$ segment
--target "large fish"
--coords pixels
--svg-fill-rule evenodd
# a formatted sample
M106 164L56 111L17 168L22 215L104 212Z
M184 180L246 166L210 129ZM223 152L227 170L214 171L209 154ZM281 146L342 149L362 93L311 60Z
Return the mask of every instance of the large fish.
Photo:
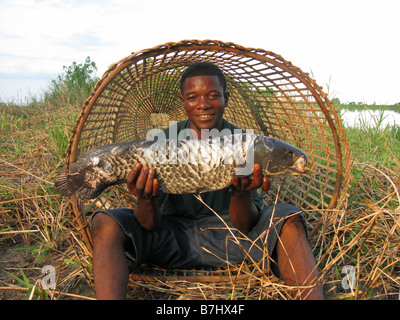
M241 133L199 140L195 139L189 140L163 139L155 141L141 140L111 144L93 149L80 156L77 161L70 166L70 173L62 173L56 177L55 186L59 193L64 196L69 196L76 194L84 199L94 198L100 195L107 187L126 182L127 175L137 162L155 169L156 176L159 180L160 189L165 192L174 194L207 192L222 189L230 185L234 176L247 176L252 174L254 163L260 164L264 175L298 175L306 172L307 157L304 152L293 146L277 139L253 133Z

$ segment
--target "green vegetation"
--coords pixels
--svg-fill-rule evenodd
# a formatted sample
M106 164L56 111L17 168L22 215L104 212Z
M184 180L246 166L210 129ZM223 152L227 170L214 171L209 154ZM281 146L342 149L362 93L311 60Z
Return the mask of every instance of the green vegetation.
M58 76L57 80L52 80L48 89L44 94L44 101L54 104L60 103L67 103L81 106L88 96L98 79L95 76L97 69L95 62L91 61L90 57L87 57L84 63L78 64L74 61L70 67L63 66L64 73Z
M374 104L370 105L362 104L351 103L349 104L339 104L339 106L340 110L357 111L371 110L384 111L392 111L400 113L400 103L399 103L392 105L378 105Z
M87 58L83 64L72 63L71 67L64 67L64 73L51 83L48 89L40 99L33 98L25 105L0 102L0 248L2 257L0 263L0 299L85 299L94 297L94 291L91 285L91 265L89 257L76 232L71 227L67 200L59 196L53 187L54 175L63 170L65 153L71 129L75 123L81 107L95 84L96 65ZM346 129L354 160L352 168L353 179L350 183L347 210L329 215L321 211L321 217L327 217L327 228L312 245L327 280L326 287L328 297L334 299L398 299L400 284L400 227L399 222L400 198L399 194L400 184L400 131L399 126L384 126L378 117L376 126L362 125ZM357 278L357 289L348 291L341 288L340 284L344 276L340 271L347 264L355 267ZM57 273L56 290L41 288L41 280L44 275L41 268L46 265L54 265ZM379 110L399 110L398 105L390 106L379 106ZM227 292L227 298L240 298L240 292ZM177 296L167 294L163 298L173 298ZM146 293L139 291L140 299ZM150 293L146 298L152 298L154 293ZM364 110L365 106L353 106ZM341 110L348 106L340 105ZM253 281L249 288L255 286ZM178 294L185 299L183 293Z
M360 102L354 102L342 103L338 97L332 99L335 105L339 110L358 111L368 110L389 111L394 111L400 113L400 102L396 103L392 105L382 105L374 103L372 104L367 104Z
M386 116L385 111L391 111L400 112L400 105L384 106L365 105L361 106L357 105L352 110L353 105L340 105L340 110L345 113L346 110L355 111L364 111L375 110L379 112L374 115L368 115L364 117L359 117L355 127L347 127L347 135L354 156L358 161L362 163L366 162L374 164L379 164L386 167L394 169L400 166L399 162L400 150L400 125L384 125L384 121Z
M97 66L87 58L84 64L73 63L70 67L64 67L64 73L51 83L48 89L40 99L33 97L23 105L0 102L0 246L2 258L0 264L0 299L51 299L71 297L80 298L94 297L87 279L85 271L90 269L90 262L82 256L82 249L71 231L69 215L66 200L58 195L53 186L54 176L64 168L65 150L69 140L71 130L83 104L96 82L94 75ZM56 269L58 290L42 289L40 281L45 275L40 271L46 264L53 265ZM83 283L88 293L82 297L83 290L75 286ZM86 265L85 270L80 265Z

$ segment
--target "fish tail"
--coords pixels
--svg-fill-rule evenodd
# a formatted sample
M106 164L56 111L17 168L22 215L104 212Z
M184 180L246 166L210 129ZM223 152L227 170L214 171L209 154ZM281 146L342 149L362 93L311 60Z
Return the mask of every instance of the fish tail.
M101 184L94 188L86 183L85 182L85 175L81 173L77 172L78 173L64 173L60 174L56 177L54 185L60 195L65 196L71 196L75 194L79 196L84 199L92 199L97 197L109 186L106 184Z
M62 173L57 176L55 180L54 185L58 192L63 196L71 196L77 192L84 182L84 175L83 175L79 173Z

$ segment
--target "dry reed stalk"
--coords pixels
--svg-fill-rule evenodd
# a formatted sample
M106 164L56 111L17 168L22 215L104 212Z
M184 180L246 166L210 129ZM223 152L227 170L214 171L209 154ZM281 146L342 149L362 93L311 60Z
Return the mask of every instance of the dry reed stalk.
M384 299L399 298L400 280L400 220L399 187L394 172L386 168L377 168L369 164L362 168L364 173L358 182L354 184L353 188L347 199L347 204L340 209L330 210L322 209L318 212L324 219L323 225L313 236L310 240L314 253L317 259L320 272L319 282L324 284L327 299ZM297 288L286 286L278 279L257 273L260 269L256 264L251 271L248 265L233 266L227 263L228 273L231 280L224 283L211 283L176 281L159 281L155 284L146 283L146 287L172 294L177 296L181 299L225 299L229 298L242 299L286 299L299 298L290 296L290 292ZM342 272L346 265L354 267L356 280L356 286L345 290L343 283L346 274ZM237 281L237 274L246 275L246 279ZM375 181L375 187L371 181Z
M400 189L388 172L368 165L363 179L357 186L366 197L357 197L347 211L338 210L333 213L321 210L321 215L327 217L328 225L312 239L314 251L317 255L321 271L328 296L338 299L367 299L373 297L396 297L400 284L399 266L400 262L399 253L400 233L398 195ZM70 282L82 275L83 270L90 268L89 253L85 246L69 228L61 223L67 209L61 198L50 195L38 196L36 191L43 180L35 181L35 188L15 189L13 194L21 198L0 202L2 213L7 212L4 206L12 204L23 216L15 217L19 230L3 231L0 235L5 236L26 234L33 244L38 240L57 244L51 250L58 250L63 257L68 256L85 267L71 270L69 264L58 270L63 277L59 284L68 287ZM229 266L231 280L224 283L210 283L175 281L160 281L156 284L141 285L150 289L161 291L176 298L185 299L224 299L228 298L265 299L290 299L289 293L293 288L284 285L276 279L257 274L258 268L248 271L242 264L237 272L248 277L246 281L236 282L234 271L237 266ZM339 269L347 264L352 264L357 271L357 288L348 292L340 288L342 276ZM72 244L73 252L63 249L57 241L54 242L54 234L61 234L69 239L68 243ZM60 201L61 212L54 212L46 202L49 198ZM373 178L379 185L378 191L365 182ZM83 276L91 281L91 275L85 271ZM30 233L40 234L39 238ZM63 295L74 295L66 292ZM51 231L45 231L48 227ZM2 290L8 287L2 286Z
M52 297L54 300L56 295L63 296L65 296L78 299L89 300L96 300L96 299L92 297L75 294L62 292L60 291L55 290L55 291L51 293ZM20 287L12 286L6 287L2 286L1 288L0 286L0 290L16 290L23 291L32 290L32 289L24 287ZM31 296L29 300L32 300L32 296Z
M158 278L156 284L150 283L143 284L138 282L136 284L152 289L176 295L181 299L278 299L291 299L300 297L300 292L311 287L288 286L284 284L278 279L264 270L265 268L254 261L247 251L241 245L238 237L244 239L252 243L251 247L256 246L257 239L253 242L242 233L237 237L221 216L209 207L209 208L221 221L224 226L223 229L228 229L232 239L239 245L249 261L243 263L238 265L233 265L227 260L218 257L226 267L227 281L208 282L180 280L167 280L161 281ZM267 237L269 229L258 238L263 239ZM200 202L207 206L201 198L202 196L194 195ZM268 254L265 248L261 248L264 252L265 258ZM208 249L202 248L206 251L213 255ZM294 291L296 295L292 297ZM313 286L317 285L317 281Z
M1 245L0 250L3 259L0 259L0 298L5 299L22 299L21 293L17 292L10 283L17 281L1 270L5 269L16 277L22 279L21 271L27 278L32 286L22 289L28 293L27 298L35 299L38 291L46 292L39 284L44 275L41 271L44 264L53 265L56 269L58 290L49 297L53 299L68 298L85 298L85 296L73 291L82 291L75 286L79 283L83 289L93 295L93 291L89 284L83 284L87 281L83 272L87 269L87 264L83 268L79 265L85 255L80 248L76 248L76 241L71 235L72 231L69 222L69 213L67 201L58 195L52 187L55 175L62 162L55 159L53 146L49 146L51 139L44 137L44 133L36 134L32 130L32 134L26 141L29 146L18 155L3 156L0 160L0 186L1 190L0 199L0 241ZM15 135L24 135L18 129ZM27 248L22 251L18 248ZM11 265L16 267L10 269Z
M333 222L333 229L325 236L332 237L331 248L327 250L325 269L328 276L330 272L330 281L339 275L330 270L340 262L342 267L347 264L352 265L357 271L357 289L353 294L352 299L365 299L375 295L379 295L380 291L391 292L387 297L393 297L399 289L400 261L399 249L400 237L399 213L400 209L398 198L398 187L390 176L374 166L368 164L360 182L355 187L353 191L353 203L350 203L347 211L343 213L343 217ZM372 178L375 183L370 183Z
M3 157L0 162L0 217L1 267L21 278L20 270L24 271L33 287L44 275L39 271L44 264L53 264L57 271L57 288L52 299L93 297L90 253L70 223L69 210L66 200L58 196L51 187L56 172L60 170L61 161L54 158L54 141L43 133L30 129L27 122L25 131L16 130L11 140L2 145L17 150L16 142L28 132L30 137L25 139L28 147L17 156ZM327 297L331 299L400 299L400 178L399 171L368 163L354 163L354 168L363 173L353 184L349 196L340 198L347 203L333 210L322 208L313 210L322 222L309 239L318 263ZM290 292L293 288L286 286L278 279L258 273L263 268L243 264L238 266L228 265L225 281L211 282L172 280L168 278L154 282L136 283L129 293L131 298L220 299L292 299ZM28 292L28 288L16 287L5 273L0 272L0 299L24 298L18 292ZM344 275L341 271L346 264L354 267L357 280L355 288L343 289L342 282ZM16 247L33 247L37 250L14 251ZM19 257L18 262L5 263L9 256ZM85 288L87 294L73 292ZM219 280L222 273L214 277ZM315 219L310 226L315 227Z

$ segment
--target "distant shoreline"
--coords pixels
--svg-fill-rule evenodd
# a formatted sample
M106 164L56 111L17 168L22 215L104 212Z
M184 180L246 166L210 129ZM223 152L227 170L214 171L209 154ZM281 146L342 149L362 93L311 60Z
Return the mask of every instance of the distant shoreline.
M357 111L373 110L384 111L393 111L399 113L400 113L400 104L388 105L379 105L359 104L338 104L340 110Z

